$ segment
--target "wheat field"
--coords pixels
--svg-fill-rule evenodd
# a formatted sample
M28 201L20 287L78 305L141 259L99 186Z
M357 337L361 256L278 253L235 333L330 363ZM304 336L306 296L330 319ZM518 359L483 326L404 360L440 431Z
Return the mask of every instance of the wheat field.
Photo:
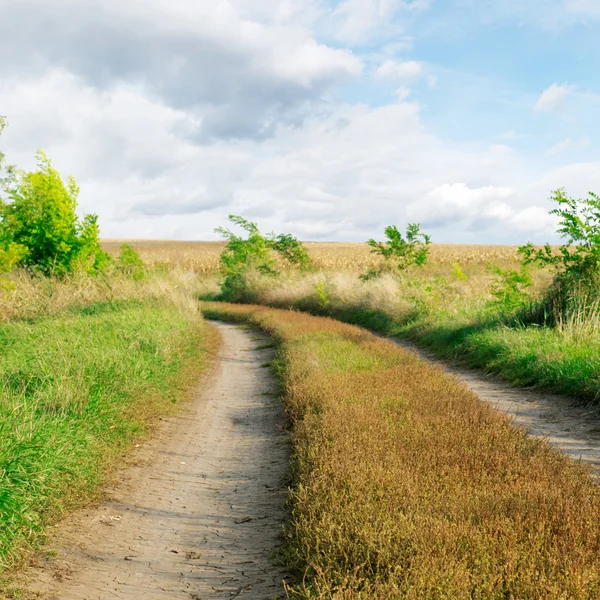
M164 264L176 265L184 270L206 275L214 273L218 270L220 254L225 246L225 242L200 242L144 240L106 240L101 243L107 252L117 252L121 244L126 243L133 245L140 254L143 260L151 265ZM491 264L504 267L518 265L517 246L433 244L427 269L430 273L447 272L456 264L472 272L483 271ZM337 242L307 242L306 246L316 269L331 271L363 271L379 264L379 260L365 243Z

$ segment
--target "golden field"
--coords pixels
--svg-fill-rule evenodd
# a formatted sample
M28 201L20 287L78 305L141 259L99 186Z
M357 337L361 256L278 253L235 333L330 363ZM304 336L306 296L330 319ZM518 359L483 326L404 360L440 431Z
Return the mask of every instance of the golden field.
M117 252L121 244L126 243L133 245L140 254L143 260L152 265L164 263L176 265L182 269L200 274L211 274L217 272L220 254L225 246L225 242L202 242L135 240L106 240L102 242L103 248L109 252ZM446 272L456 264L470 271L483 271L490 264L505 267L514 266L518 263L517 246L475 245L432 244L430 258L426 270L431 273ZM335 242L307 242L306 246L316 269L331 271L363 271L379 264L379 260L365 243Z

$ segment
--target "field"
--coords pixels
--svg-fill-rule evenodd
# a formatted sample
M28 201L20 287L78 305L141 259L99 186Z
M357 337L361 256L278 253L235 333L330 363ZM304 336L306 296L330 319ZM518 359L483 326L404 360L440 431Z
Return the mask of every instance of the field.
M0 343L2 350L0 376L0 571L17 563L43 540L47 527L70 510L94 499L121 459L134 443L148 436L158 416L170 413L174 405L188 397L189 389L209 362L207 351L215 340L203 323L194 298L193 282L185 275L151 276L139 283L118 276L102 281L79 274L62 280L35 279L24 273L14 273L5 285L0 301Z
M278 348L272 367L279 378L294 451L288 479L291 513L284 531L284 545L275 551L276 562L291 575L284 586L289 599L405 599L596 598L600 593L597 522L600 517L600 490L586 469L542 441L529 436L439 368L356 326L412 340L438 353L499 374L515 384L554 390L593 404L600 395L600 346L596 317L582 319L581 312L558 323L527 324L526 314L545 298L552 286L552 272L543 268L528 268L526 293L506 280L521 269L516 247L433 245L428 264L401 272L388 271L363 281L358 276L383 264L364 243L307 243L312 265L303 271L279 261L279 275L250 268L244 271L242 305L211 302L220 292L219 259L224 243L130 241L146 264L137 275L117 261L108 274L92 275L77 271L62 277L43 277L17 269L2 279L0 322L2 395L0 457L0 568L16 566L43 544L49 525L101 494L102 487L132 445L151 434L157 419L189 396L190 387L212 360L221 360L215 336L200 314L264 329L274 340L256 349ZM117 258L123 241L103 241L103 247ZM248 430L233 428L229 434L247 444ZM25 598L18 589L6 598Z
M109 252L116 252L122 243L129 243L133 245L145 261L152 265L159 264L175 265L184 270L204 275L215 274L218 270L220 254L225 246L225 242L185 242L129 240L103 240L102 247ZM517 262L517 248L513 246L490 246L433 244L428 272L440 272L457 264L472 271L483 271L488 264L507 265L514 266ZM362 271L377 265L380 262L365 243L323 242L307 242L306 246L316 269L335 272Z

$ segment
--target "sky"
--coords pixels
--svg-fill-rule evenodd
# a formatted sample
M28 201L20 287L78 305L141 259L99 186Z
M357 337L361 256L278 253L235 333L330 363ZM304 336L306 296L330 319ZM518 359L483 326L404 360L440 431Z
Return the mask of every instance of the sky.
M10 163L33 170L37 149L43 149L63 175L72 174L81 186L80 213L97 213L103 238L204 240L219 239L213 229L226 223L228 214L243 215L266 231L289 232L305 240L360 241L381 236L385 225L416 222L438 242L502 244L556 241L554 217L548 215L550 191L562 187L575 197L600 189L600 45L596 44L600 23L600 2L591 0L240 0L0 0L0 113L10 122L0 141Z

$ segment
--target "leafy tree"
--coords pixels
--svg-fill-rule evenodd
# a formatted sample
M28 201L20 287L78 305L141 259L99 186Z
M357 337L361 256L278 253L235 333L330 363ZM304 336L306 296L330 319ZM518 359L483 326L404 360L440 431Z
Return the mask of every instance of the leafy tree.
M554 283L538 308L537 316L531 317L535 320L561 322L572 313L585 313L598 302L600 279L600 196L590 192L587 197L576 199L568 196L562 188L552 192L550 199L559 205L549 213L560 218L557 231L567 241L555 250L548 243L542 248L537 248L530 243L518 249L525 265L532 263L551 268L554 272Z
M13 243L8 243L0 246L0 273L6 273L12 270L22 257L23 251L19 246ZM11 187L15 179L15 170L14 166L7 164L5 154L0 151L0 202L2 202L5 190ZM8 125L5 117L0 116L0 135Z
M80 189L72 177L64 184L57 170L53 168L50 159L41 151L37 153L38 169L32 172L19 172L3 186L8 197L0 199L0 247L4 253L18 256L18 262L46 274L61 275L80 267L91 273L99 272L110 261L99 245L97 216L88 214L80 221L76 215L77 199Z
M360 279L366 280L379 275L382 271L389 270L391 266L396 270L401 271L413 266L422 266L427 262L431 241L430 236L421 232L419 224L408 224L405 238L395 225L387 226L384 231L387 241L379 242L373 239L368 240L367 244L372 248L371 252L382 256L385 261L384 266L377 269L371 269L365 274Z
M230 214L229 221L247 233L246 237L240 236L225 228L220 227L215 230L227 240L227 244L220 258L220 270L223 277L221 284L221 296L225 299L236 301L243 299L247 291L246 277L251 269L267 275L275 276L279 274L273 253L277 254L288 263L306 269L311 263L304 245L290 234L276 234L262 235L256 223L247 220L240 216Z
M541 249L537 249L530 243L519 248L519 253L523 256L525 264L534 263L551 267L570 276L580 277L586 279L596 279L600 272L600 197L590 191L587 198L577 199L568 197L563 189L553 191L550 199L560 205L549 213L560 217L558 232L568 242L560 246L557 254L548 243Z

